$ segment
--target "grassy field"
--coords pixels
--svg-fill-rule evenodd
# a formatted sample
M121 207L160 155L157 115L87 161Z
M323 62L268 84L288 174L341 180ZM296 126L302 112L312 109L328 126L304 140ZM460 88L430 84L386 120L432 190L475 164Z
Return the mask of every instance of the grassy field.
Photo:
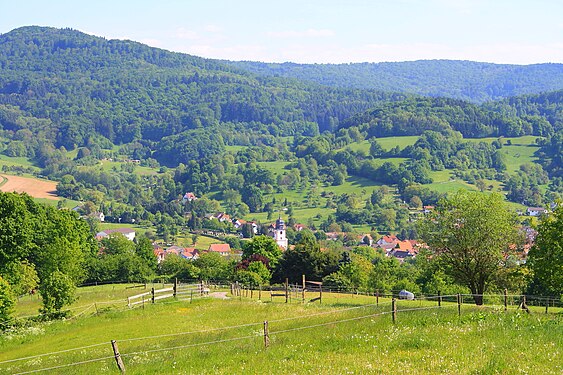
M11 166L15 166L30 167L35 168L38 170L40 169L34 165L28 158L24 157L10 157L3 154L0 154L0 168L4 165Z
M109 340L116 340L127 372L131 374L177 373L188 374L342 374L388 373L415 374L510 374L514 373L543 374L558 374L562 372L563 320L561 313L546 315L537 310L528 315L511 306L507 313L497 308L479 308L463 304L461 318L457 314L456 304L443 304L442 308L436 308L436 302L414 301L398 301L397 322L392 324L389 299L381 299L376 307L374 297L325 294L322 303L303 303L294 298L287 305L281 296L271 302L268 293L262 292L263 302L246 297L223 300L207 298L181 302L161 303L132 310L125 308L109 310L100 307L100 314L85 314L78 318L44 324L4 334L0 339L0 371L7 373L30 371L97 359L102 360L51 370L51 373L93 374L118 373ZM269 348L264 348L263 321L269 321ZM104 285L107 298L116 297L117 292ZM81 349L43 356L38 355L74 348ZM91 301L97 287L92 287L88 293ZM22 361L5 362L22 357L33 357ZM144 290L129 289L130 293L138 293Z
M410 145L412 145L421 137L417 136L399 136L395 137L390 137L376 138L375 140L380 144L383 149L387 151L397 146L399 146L401 150ZM370 141L363 141L358 143L353 143L345 147L355 151L361 150L368 154L370 147Z
M199 250L207 250L211 244L223 243L225 242L215 239L215 238L202 235L199 235L195 244L195 248ZM176 237L174 244L185 247L194 247L191 234L187 233L188 234L181 234Z
M103 171L110 171L115 170L120 171L122 165L131 164L133 163L122 162L114 161L104 160L99 162ZM157 169L152 168L138 165L134 163L133 173L140 175L153 175L157 173Z

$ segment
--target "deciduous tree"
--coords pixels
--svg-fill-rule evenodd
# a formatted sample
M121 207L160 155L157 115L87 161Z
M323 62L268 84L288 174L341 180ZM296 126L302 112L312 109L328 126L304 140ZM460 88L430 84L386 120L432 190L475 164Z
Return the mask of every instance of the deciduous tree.
M459 191L447 199L441 200L433 214L429 215L422 221L420 226L422 238L429 246L435 257L444 263L446 272L452 276L459 284L467 286L471 291L478 306L484 302L482 296L489 284L502 268L504 256L509 250L509 245L513 244L517 237L515 228L516 220L515 214L508 209L501 195Z
M563 207L560 201L559 205L552 214L545 216L538 228L538 234L535 240L535 244L529 252L527 264L533 272L534 276L534 283L539 290L543 293L553 295L559 295L563 294Z

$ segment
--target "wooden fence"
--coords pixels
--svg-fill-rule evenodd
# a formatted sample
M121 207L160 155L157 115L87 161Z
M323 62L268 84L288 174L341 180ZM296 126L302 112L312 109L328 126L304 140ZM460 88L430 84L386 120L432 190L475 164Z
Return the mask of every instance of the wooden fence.
M187 284L179 282L176 278L172 287L156 289L153 286L150 291L131 296L127 298L127 304L130 308L139 305L144 306L145 303L154 303L160 300L172 298L182 301L199 297L210 294L210 286L203 282Z

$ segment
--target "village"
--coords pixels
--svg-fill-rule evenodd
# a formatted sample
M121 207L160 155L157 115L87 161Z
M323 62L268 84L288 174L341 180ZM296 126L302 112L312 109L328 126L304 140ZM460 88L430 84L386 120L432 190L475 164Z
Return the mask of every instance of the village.
M293 247L289 243L286 232L288 227L281 216L273 223L263 225L257 222L232 217L225 212L204 215L206 221L231 224L236 232L230 234L208 229L202 229L190 232L197 236L201 235L224 241L228 237L237 237L243 240L259 235L265 235L273 238L283 251ZM387 257L396 259L401 263L415 258L422 248L428 248L423 242L411 239L401 239L395 234L386 234L375 238L369 233L324 232L322 237L328 241L336 241L345 242L352 246L367 246L379 251ZM210 244L207 249L198 249L194 246L186 247L157 240L153 242L154 254L160 264L168 255L174 255L187 260L197 260L202 253L215 253L228 258L241 259L243 250L232 248L228 242ZM529 226L523 226L521 229L525 239L519 258L524 263L528 252L533 244L537 232ZM96 239L101 240L117 232L133 242L136 234L133 228L122 227L124 228L108 229L96 233ZM518 212L519 215L525 215L531 217L537 217L547 214L548 210L542 207L528 207L525 212ZM193 192L187 192L182 199L183 204L199 199ZM305 224L296 223L291 226L292 231L299 232L306 230L310 230ZM423 216L434 211L434 206L424 206L420 212ZM88 216L104 222L104 215L100 212L96 212ZM247 233L242 229L246 227Z

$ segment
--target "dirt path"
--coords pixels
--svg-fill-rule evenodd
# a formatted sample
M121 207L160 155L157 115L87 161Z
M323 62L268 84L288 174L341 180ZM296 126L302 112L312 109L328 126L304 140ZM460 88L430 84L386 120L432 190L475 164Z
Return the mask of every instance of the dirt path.
M8 175L3 175L0 177L6 178L7 182L0 186L0 191L7 192L16 192L20 193L24 192L35 198L42 198L56 200L60 199L56 195L56 182L25 177Z

